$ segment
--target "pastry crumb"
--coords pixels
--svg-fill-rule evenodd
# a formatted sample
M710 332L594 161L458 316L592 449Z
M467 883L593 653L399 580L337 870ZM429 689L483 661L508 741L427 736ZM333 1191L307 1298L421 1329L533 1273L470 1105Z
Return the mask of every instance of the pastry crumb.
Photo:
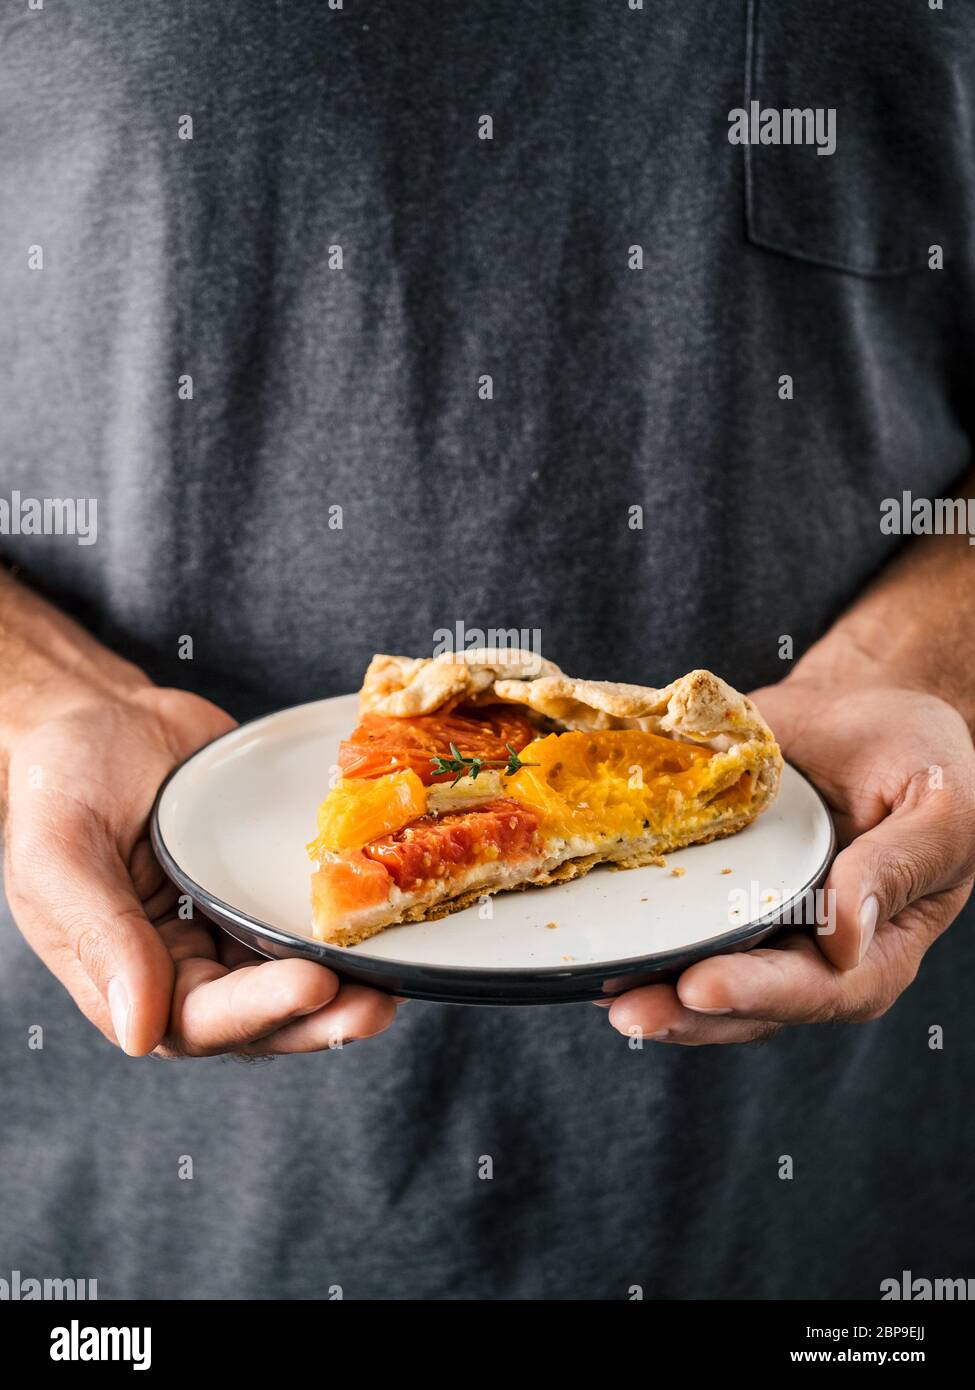
M670 872L673 877L681 877L685 875L686 871L685 867L673 867Z
M774 901L776 897L776 893L769 893L764 896L763 901L769 902Z
M552 930L557 929L558 923L551 921L545 924L546 929Z
M645 902L644 903L648 901L648 897L642 897L638 900L641 902Z
M727 867L721 869L721 874L724 875L731 874L734 869Z
M575 960L575 957L571 955L563 955L560 959L564 962L571 962Z

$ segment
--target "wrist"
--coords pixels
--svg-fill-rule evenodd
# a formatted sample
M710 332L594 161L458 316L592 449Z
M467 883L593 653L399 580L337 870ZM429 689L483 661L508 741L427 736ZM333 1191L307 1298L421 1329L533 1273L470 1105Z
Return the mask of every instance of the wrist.
M930 630L922 632L900 615L894 615L890 623L883 623L871 616L852 614L843 618L799 659L788 679L798 681L859 687L872 686L905 689L937 697L954 706L971 728L975 720L975 691L969 674L959 669L954 644L946 635L939 645Z
M893 672L886 656L876 644L868 640L846 619L839 622L805 652L793 668L789 678L824 682L841 681L858 684L889 684L893 682Z
M124 698L152 684L139 668L111 652L71 619L13 580L0 567L0 756L8 755L20 737L44 721L91 703Z
M121 680L115 671L83 671L60 669L48 663L33 664L31 670L23 672L17 681L0 689L0 755L8 759L19 740L44 723L96 705L129 700L140 690L152 688L152 682L134 667L128 668Z

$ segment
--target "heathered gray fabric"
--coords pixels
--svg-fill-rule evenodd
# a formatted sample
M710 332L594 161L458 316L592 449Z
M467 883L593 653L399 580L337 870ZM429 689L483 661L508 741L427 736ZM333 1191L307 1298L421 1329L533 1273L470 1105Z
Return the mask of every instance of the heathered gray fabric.
M970 130L975 32L962 7L852 7L844 0L756 5L700 0L636 11L600 0L346 1L344 8L234 0L213 4L66 2L0 20L0 494L98 497L99 541L0 536L0 557L158 678L221 699L238 717L354 687L373 650L428 651L438 626L540 627L546 653L574 672L657 683L704 664L745 688L782 676L781 634L805 648L899 545L879 531L879 500L902 491L942 496L968 463L973 324ZM631 1049L594 1007L479 1011L411 1003L388 1034L338 1053L245 1066L222 1060L168 1064L123 1059L82 1020L3 915L0 943L0 1272L98 1278L101 1297L323 1297L336 1284L350 1297L624 1297L638 1283L647 1297L876 1295L886 1275L972 1273L972 1034L963 984L975 967L971 913L931 952L918 981L887 1018L866 1027L794 1030L764 1049ZM744 152L727 142L728 113L753 94L768 105L837 106L838 150L753 148L747 222ZM946 246L947 269L925 269L932 241ZM194 635L194 663L176 659L182 633ZM27 1028L44 1025L44 1051L27 1050ZM194 1156L194 1181L176 1180L181 1154ZM494 401L477 400L480 374L494 376ZM475 138L483 113L494 116L494 141ZM928 1050L929 1025L944 1027L944 1051ZM194 376L193 402L176 399L183 373ZM778 399L781 374L795 377L795 400ZM794 1157L795 1180L777 1178L781 1154ZM494 1181L477 1179L482 1154L494 1156ZM176 139L182 114L194 120L193 142ZM643 532L627 527L633 504L646 509ZM26 269L41 243L44 271Z

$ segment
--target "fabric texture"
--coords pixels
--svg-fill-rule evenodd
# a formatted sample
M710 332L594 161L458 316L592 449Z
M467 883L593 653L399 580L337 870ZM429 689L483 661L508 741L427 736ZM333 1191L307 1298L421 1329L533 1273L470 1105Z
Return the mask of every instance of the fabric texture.
M239 717L355 688L373 651L429 652L439 627L540 629L543 652L574 674L660 685L698 665L746 690L783 676L782 635L803 652L903 542L879 530L883 497L945 494L970 462L973 291L970 135L975 25L962 9L852 7L840 0L647 6L559 0L303 4L68 1L31 14L7 5L0 27L0 495L98 498L98 540L0 535L0 558L158 680L206 693ZM124 1059L84 1021L1 912L0 919L0 1273L97 1278L100 1297L312 1297L567 1298L685 1297L877 1297L883 1277L972 1273L971 1085L973 1046L961 985L975 965L970 911L931 952L916 983L883 1020L857 1028L799 1028L760 1048L632 1048L592 1006L478 1010L410 1002L386 1035L336 1052L257 1065ZM837 152L730 145L727 114L749 100L837 108ZM927 269L929 243L945 246L946 269ZM26 1046L32 1024L44 1025L44 1051ZM193 1181L177 1178L180 1155L194 1157ZM928 1049L931 1025L944 1027L944 1050Z

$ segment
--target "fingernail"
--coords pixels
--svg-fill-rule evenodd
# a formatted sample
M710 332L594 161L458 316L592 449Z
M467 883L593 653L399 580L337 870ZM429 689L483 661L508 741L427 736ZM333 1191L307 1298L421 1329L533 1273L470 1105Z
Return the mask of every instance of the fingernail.
M733 1012L732 1007L708 1008L693 1005L683 1000L681 1002L689 1009L697 1013L709 1015L723 1015Z
M127 1051L127 1038L130 1007L127 992L124 985L120 979L114 977L109 983L107 995L109 1007L114 1029L118 1043L123 1051Z
M652 1040L662 1040L671 1036L671 1029L664 1028L649 1035Z
M859 939L858 964L862 961L870 945L874 935L879 915L879 902L877 896L872 894L862 903L858 916Z

